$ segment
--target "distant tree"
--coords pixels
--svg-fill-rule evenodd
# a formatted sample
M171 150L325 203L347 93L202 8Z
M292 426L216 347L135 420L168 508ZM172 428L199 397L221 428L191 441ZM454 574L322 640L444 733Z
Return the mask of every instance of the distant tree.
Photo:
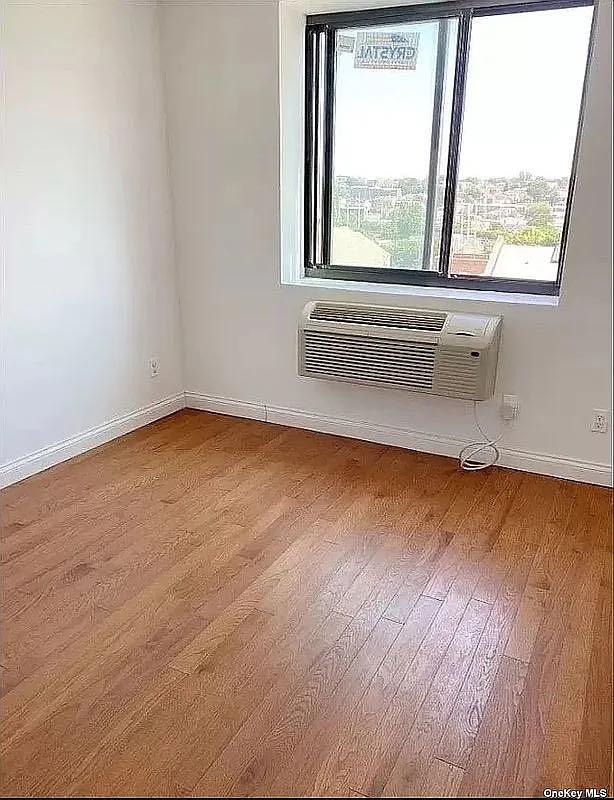
M391 238L405 239L423 233L425 222L425 211L422 205L418 203L410 203L407 207L398 209L394 211L391 217Z
M408 238L393 240L387 243L386 247L392 255L392 264L394 267L417 268L421 266L423 239L423 235L416 235Z
M551 185L545 178L531 178L526 184L525 189L526 195L535 202L546 201L555 199L556 195L556 188Z
M489 253L492 249L495 241L500 238L507 244L530 246L557 246L560 236L559 232L552 224L534 225L529 225L517 231L511 231L496 223L492 223L480 234L480 238L484 252Z
M528 226L519 231L506 234L505 239L507 243L519 245L532 246L554 247L558 244L560 236L559 231L553 226Z
M538 202L530 205L527 209L527 222L529 227L550 228L554 227L554 220L550 206L545 202Z

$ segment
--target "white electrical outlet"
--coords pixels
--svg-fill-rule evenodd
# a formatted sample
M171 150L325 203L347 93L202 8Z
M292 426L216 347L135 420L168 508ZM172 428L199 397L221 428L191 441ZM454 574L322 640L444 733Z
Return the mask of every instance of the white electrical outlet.
M607 433L609 426L609 412L605 410L595 409L593 411L593 417L590 431L598 433Z
M500 409L501 417L507 421L512 421L516 419L520 412L520 407L519 398L514 395L503 395Z
M160 364L158 358L151 358L149 363L150 367L150 374L152 378L158 377L160 370Z

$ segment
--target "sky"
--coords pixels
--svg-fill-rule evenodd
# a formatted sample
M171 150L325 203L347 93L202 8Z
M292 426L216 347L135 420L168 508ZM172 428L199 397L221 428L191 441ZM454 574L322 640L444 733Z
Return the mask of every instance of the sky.
M546 177L562 177L570 175L593 11L591 6L476 18L473 23L460 163L460 177L513 177L523 170ZM389 26L380 30L420 33L417 70L380 70L354 69L354 54L338 53L335 160L335 174L366 177L426 177L429 163L437 33L437 21ZM446 129L449 125L450 90L452 81L456 31L452 31L447 83ZM355 30L340 33L354 36Z

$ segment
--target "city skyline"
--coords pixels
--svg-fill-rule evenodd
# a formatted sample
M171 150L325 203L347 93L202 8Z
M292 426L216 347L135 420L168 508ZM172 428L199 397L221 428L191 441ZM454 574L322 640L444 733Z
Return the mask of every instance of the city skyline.
M461 273L480 274L488 268L516 272L524 270L547 279L556 272L557 254L567 205L568 177L546 178L523 172L515 176L460 179L457 187L452 236L452 263ZM426 179L406 178L367 179L354 176L337 176L333 198L333 257L340 263L358 263L411 269L424 268L424 250L427 232L426 211L428 188ZM440 184L436 199L432 251L428 257L431 269L436 264L444 211Z

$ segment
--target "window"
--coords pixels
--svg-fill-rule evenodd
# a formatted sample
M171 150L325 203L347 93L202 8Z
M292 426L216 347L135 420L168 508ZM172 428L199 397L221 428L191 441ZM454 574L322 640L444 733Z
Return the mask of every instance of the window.
M528 0L514 5L507 0L477 0L309 16L306 35L306 90L305 253L307 276L547 294L558 294L565 251L593 11L592 0Z

